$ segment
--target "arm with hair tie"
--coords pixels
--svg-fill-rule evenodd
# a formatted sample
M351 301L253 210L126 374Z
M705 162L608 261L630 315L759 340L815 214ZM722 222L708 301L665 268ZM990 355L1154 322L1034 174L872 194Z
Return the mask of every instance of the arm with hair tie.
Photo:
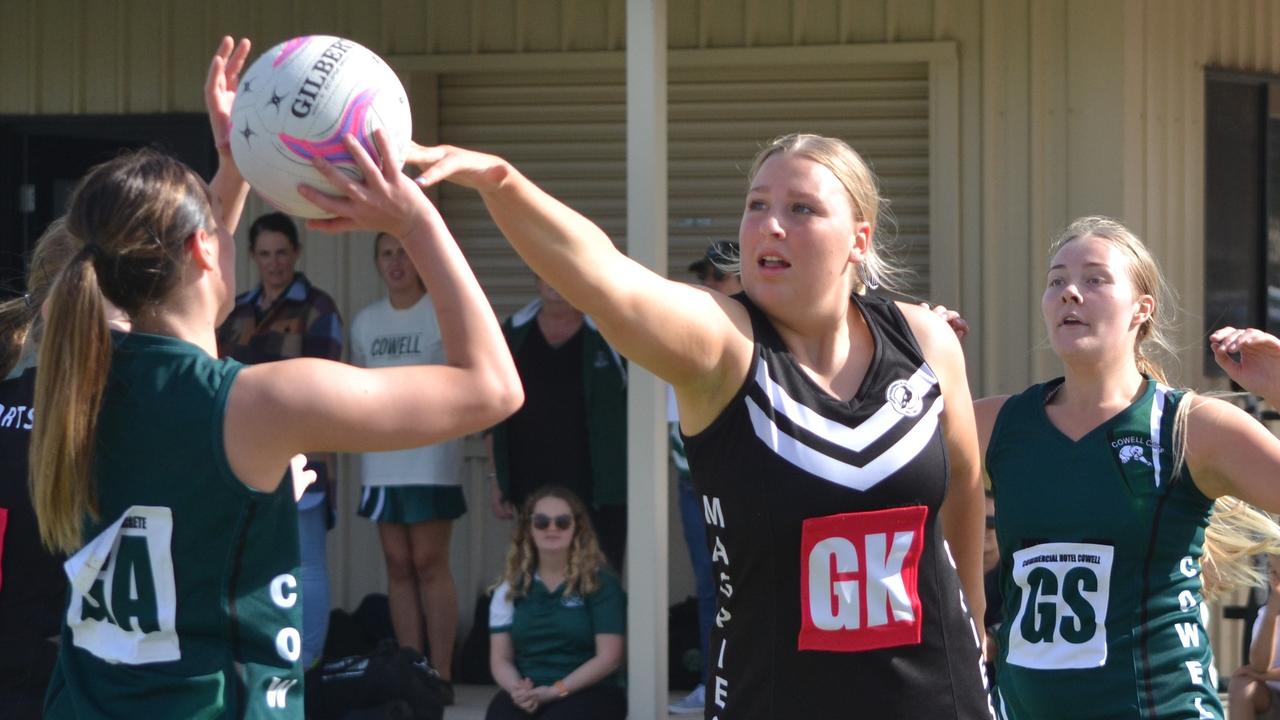
M231 113L239 78L250 49L250 41L246 38L236 43L227 35L221 41L212 59L204 90L204 98L219 159L218 169L209 186L219 207L215 207L219 222L230 233L234 233L245 204L249 187L241 175L230 150Z
M1186 418L1186 461L1198 488L1209 497L1234 496L1270 513L1280 512L1280 441L1264 426L1243 410L1221 399L1195 396ZM1215 359L1231 379L1247 391L1261 397L1275 408L1280 400L1280 339L1261 330L1225 327L1211 334L1209 340Z

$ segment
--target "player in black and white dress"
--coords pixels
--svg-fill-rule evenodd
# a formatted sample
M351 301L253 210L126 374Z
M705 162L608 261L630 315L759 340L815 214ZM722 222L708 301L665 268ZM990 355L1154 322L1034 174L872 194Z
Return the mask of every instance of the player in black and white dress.
M881 201L871 170L843 141L811 135L779 137L758 156L751 171L739 234L744 294L733 297L665 280L623 256L598 227L543 193L502 159L449 147L411 149L410 158L425 169L420 184L449 180L478 189L501 229L532 269L572 303L595 318L604 336L624 355L671 383L675 391L695 485L701 495L719 590L705 712L711 718L990 718L984 690L978 636L970 617L983 615L981 558L984 515L973 415L959 345L948 327L924 309L861 297L894 274L873 241ZM948 558L944 537L958 561L959 574Z

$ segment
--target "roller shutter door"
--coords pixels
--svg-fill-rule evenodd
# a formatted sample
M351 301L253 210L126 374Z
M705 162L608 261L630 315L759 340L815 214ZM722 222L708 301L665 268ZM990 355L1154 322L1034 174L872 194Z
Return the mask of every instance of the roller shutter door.
M669 199L670 277L687 280L686 268L713 239L736 239L747 172L755 152L772 137L795 130L844 137L873 164L896 222L885 225L897 258L913 270L910 292L924 296L929 289L929 93L927 64L738 67L669 71ZM439 76L440 141L503 155L549 192L592 219L625 249L625 86L622 72L585 70L553 73L451 74ZM503 240L474 192L448 185L441 190L441 210L463 246L501 316L519 307L534 293L530 273Z

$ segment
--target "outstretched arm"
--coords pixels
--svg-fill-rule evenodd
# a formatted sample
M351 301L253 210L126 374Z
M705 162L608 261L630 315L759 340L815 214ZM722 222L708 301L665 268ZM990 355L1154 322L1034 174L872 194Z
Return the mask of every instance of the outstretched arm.
M209 186L220 208L215 208L220 222L230 233L234 233L245 204L249 187L240 174L230 150L231 114L240 75L250 50L250 42L247 38L235 43L230 36L224 36L212 59L204 90L204 98L219 159L219 167Z
M593 317L612 347L676 387L686 431L707 424L728 401L750 362L750 323L744 307L720 294L663 278L623 255L597 225L544 192L503 159L448 146L411 148L408 160L424 170L418 181L424 186L447 180L478 190L499 228L528 265L578 309Z

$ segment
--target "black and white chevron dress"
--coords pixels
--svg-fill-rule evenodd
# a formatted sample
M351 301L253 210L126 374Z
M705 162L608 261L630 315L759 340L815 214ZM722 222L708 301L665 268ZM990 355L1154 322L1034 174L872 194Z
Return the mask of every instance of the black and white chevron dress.
M964 603L955 569L945 549L938 512L947 491L948 462L939 422L944 403L936 379L899 309L891 301L853 297L870 328L876 348L865 379L852 401L841 402L819 388L800 368L765 315L743 295L735 296L751 314L756 350L745 382L730 404L708 428L685 441L693 479L702 500L718 590L707 683L707 717L738 720L764 718L990 718L974 627Z

